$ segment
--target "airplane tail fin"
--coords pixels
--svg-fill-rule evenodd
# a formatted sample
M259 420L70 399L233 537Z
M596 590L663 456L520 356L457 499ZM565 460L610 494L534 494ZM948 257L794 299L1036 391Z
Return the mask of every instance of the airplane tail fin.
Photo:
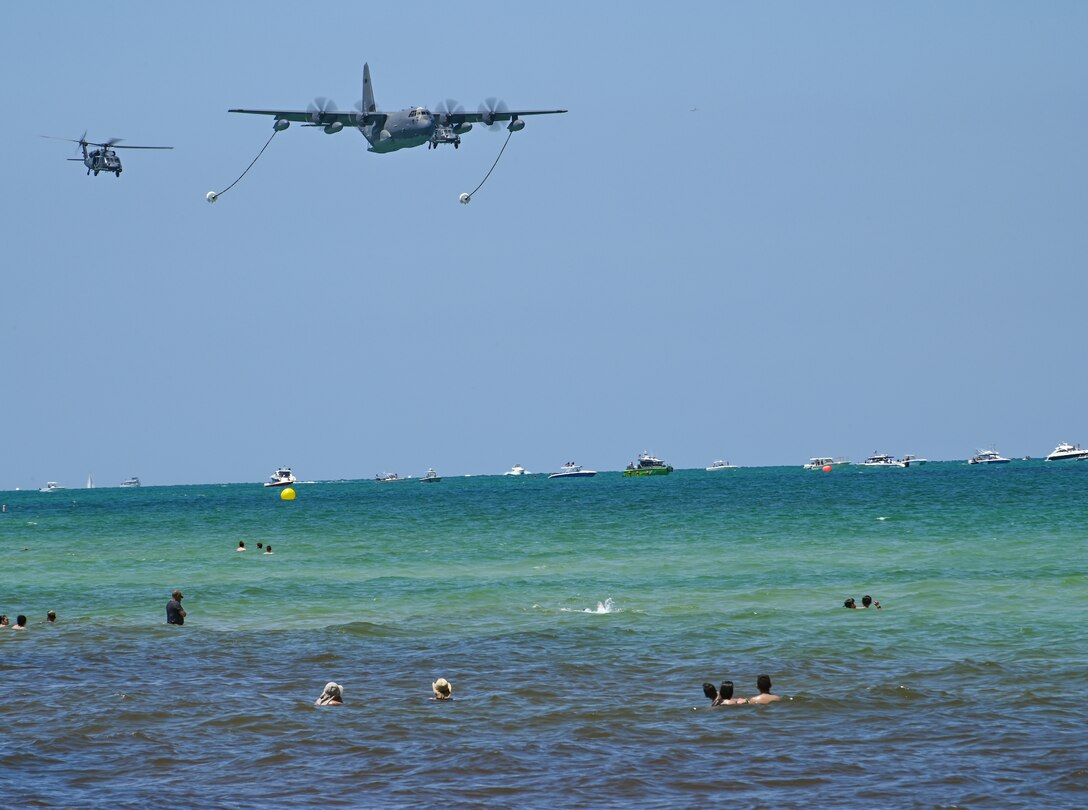
M364 64L363 89L362 91L363 113L369 113L376 111L376 107L368 62Z

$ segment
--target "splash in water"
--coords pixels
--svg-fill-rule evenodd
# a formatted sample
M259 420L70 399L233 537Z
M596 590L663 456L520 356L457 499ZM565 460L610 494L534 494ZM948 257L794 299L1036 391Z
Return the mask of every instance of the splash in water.
M598 602L595 609L590 608L586 608L581 612L593 614L609 614L615 612L615 605L613 599L610 597L603 602Z

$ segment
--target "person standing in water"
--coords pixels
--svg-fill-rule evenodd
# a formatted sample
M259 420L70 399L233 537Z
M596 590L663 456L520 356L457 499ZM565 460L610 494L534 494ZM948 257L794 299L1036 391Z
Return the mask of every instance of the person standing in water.
M172 599L166 604L167 624L178 625L183 625L187 613L181 606L183 595L179 589L172 592Z

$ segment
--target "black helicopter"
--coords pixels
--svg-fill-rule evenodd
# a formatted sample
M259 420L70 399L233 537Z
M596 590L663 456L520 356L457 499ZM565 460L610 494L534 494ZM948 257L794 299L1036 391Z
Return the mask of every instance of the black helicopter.
M87 167L87 174L90 175L92 171L96 177L102 171L115 173L115 177L119 177L122 171L121 161L115 152L115 148L150 149L173 149L173 146L119 146L121 138L112 138L103 143L87 142L85 131L79 140L50 136L40 136L45 138L68 141L76 143L82 148L83 158L71 158L67 160L76 161L81 160ZM88 150L89 146L98 148Z

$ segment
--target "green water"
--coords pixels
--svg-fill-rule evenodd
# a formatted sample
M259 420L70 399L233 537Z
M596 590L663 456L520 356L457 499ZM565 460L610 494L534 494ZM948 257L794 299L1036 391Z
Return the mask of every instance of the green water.
M866 800L878 805L1082 805L1088 781L1081 751L1088 693L1088 557L1085 553L1088 463L1017 462L997 469L945 463L890 470L762 468L630 478L611 472L588 479L490 477L447 479L438 484L350 482L299 485L293 503L255 484L2 493L0 613L29 615L29 631L0 631L0 669L5 685L3 753L21 755L0 777L0 792L13 802L113 807L171 800L194 806L379 806L411 804L828 806ZM763 672L786 699L770 707L705 708L701 682L731 679L748 695ZM344 682L347 706L332 712L310 706L327 679ZM165 627L164 604L175 587L185 591L186 627ZM440 674L455 683L453 704L429 702L429 683ZM883 610L844 611L843 598L869 593ZM426 762L453 756L457 767L436 773ZM334 766L339 779L322 779L317 763ZM40 625L47 608L59 612L57 626Z

